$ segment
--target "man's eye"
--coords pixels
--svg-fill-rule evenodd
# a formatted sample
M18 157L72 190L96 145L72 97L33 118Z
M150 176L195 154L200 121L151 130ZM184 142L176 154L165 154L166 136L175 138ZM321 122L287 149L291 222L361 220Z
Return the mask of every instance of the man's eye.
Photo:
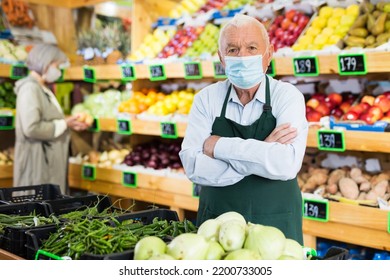
M230 54L238 52L237 51L237 49L228 49L228 53Z
M252 51L257 50L257 48L253 46L251 46L248 48Z

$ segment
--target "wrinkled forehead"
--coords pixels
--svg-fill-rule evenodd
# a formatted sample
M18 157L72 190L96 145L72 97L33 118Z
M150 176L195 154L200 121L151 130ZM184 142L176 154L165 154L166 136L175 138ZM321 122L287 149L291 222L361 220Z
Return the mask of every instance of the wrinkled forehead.
M262 28L255 24L250 23L238 26L232 25L226 26L226 27L221 35L221 49L225 48L229 45L245 45L251 43L255 43L261 48L266 49L267 45L267 37Z

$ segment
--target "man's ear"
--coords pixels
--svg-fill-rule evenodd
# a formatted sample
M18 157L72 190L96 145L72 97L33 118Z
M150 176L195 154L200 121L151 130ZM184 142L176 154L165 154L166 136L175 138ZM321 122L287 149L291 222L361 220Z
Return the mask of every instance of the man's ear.
M267 57L268 65L270 64L273 57L274 52L274 48L273 44L269 44L269 49Z
M221 63L223 67L225 67L225 63L224 58L221 53L219 49L218 52L218 56Z

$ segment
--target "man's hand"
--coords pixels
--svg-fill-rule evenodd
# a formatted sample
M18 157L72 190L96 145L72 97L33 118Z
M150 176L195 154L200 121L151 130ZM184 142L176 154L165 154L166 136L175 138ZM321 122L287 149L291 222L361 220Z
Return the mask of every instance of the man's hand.
M277 142L283 144L291 144L296 137L297 135L297 129L292 127L291 128L291 124L287 123L280 125L274 129L271 133L264 141L267 142Z
M221 136L212 135L206 139L203 145L203 153L208 156L212 158L214 158L214 149L216 144L220 137Z

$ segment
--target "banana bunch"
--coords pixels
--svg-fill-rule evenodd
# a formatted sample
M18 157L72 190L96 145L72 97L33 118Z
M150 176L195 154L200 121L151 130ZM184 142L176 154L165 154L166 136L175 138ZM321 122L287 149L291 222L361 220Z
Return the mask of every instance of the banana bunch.
M345 49L354 47L371 48L377 47L389 41L390 39L390 3L383 1L379 2L375 5L367 1L361 3L360 11L361 9L361 15L356 20L348 32L348 35L343 40L346 46Z

